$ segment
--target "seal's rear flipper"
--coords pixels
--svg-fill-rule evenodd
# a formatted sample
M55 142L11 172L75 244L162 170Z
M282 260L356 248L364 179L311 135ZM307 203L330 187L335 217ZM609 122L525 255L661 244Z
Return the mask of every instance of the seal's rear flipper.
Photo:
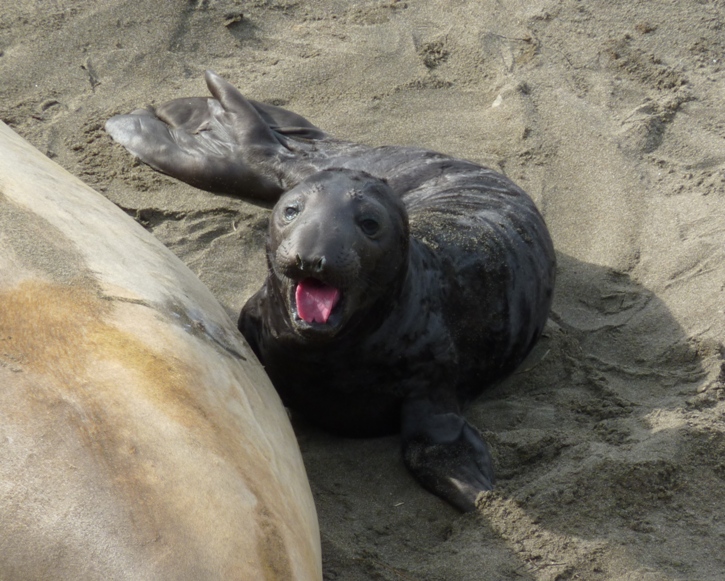
M475 511L476 499L481 492L492 490L494 483L493 462L487 445L476 428L472 426L461 416L452 412L439 412L429 400L414 399L403 403L402 432L403 454L406 465L423 487L442 498L463 512Z
M157 107L137 110L127 115L115 116L107 121L106 129L112 138L153 168L201 189L270 201L275 201L283 190L283 184L275 169L275 165L285 158L295 157L288 144L290 138L323 139L325 134L302 117L279 107L258 103L245 99L233 86L209 70L206 76L207 85L214 98L190 98L173 100Z
M158 118L153 110L137 110L130 114L115 116L107 121L106 130L114 140L124 146L134 155L155 169L198 188L219 193L227 193L251 198L275 200L283 190L281 186L263 175L259 175L247 166L232 143L221 139L212 131L195 134L189 133L183 128L174 128Z

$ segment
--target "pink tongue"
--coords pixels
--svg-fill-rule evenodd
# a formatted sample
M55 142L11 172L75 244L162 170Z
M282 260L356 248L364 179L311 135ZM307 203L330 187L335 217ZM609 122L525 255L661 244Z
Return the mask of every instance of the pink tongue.
M296 291L296 299L298 314L305 321L309 323L315 322L322 323L326 323L329 318L330 314L340 297L339 290L315 279L308 278L301 281L297 284Z

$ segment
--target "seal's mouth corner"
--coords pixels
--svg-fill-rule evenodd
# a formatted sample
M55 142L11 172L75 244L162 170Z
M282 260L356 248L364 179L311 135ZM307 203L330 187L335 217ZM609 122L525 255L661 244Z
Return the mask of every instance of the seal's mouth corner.
M311 278L305 278L297 283L295 289L295 300L297 308L297 313L302 320L309 324L316 323L323 324L327 324L333 310L340 300L341 294L340 290L317 279Z

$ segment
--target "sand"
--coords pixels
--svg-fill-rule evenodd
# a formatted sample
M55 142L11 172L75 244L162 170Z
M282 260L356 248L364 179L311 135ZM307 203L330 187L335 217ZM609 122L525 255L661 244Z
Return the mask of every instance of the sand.
M717 580L725 576L725 314L725 3L721 0L646 2L443 0L372 1L94 0L6 1L0 13L0 118L52 158L134 216L188 263L234 316L264 278L263 248L268 210L242 200L200 192L158 174L134 160L105 134L102 123L111 115L182 96L206 95L202 72L209 67L236 84L247 96L291 108L337 137L368 143L423 146L489 165L506 173L532 195L547 219L558 253L559 276L554 309L543 339L518 373L474 402L466 416L484 432L496 460L498 489L482 499L477 514L462 515L418 487L400 463L398 438L344 441L297 422L297 429L320 518L326 580Z

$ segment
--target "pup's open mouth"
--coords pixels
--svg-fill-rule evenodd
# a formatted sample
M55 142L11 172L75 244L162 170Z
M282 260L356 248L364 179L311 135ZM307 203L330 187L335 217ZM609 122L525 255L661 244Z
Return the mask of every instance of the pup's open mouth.
M297 313L301 319L307 323L317 323L326 324L332 311L339 301L341 296L340 291L336 288L323 282L313 278L306 278L297 283L295 291L295 298L297 309Z

